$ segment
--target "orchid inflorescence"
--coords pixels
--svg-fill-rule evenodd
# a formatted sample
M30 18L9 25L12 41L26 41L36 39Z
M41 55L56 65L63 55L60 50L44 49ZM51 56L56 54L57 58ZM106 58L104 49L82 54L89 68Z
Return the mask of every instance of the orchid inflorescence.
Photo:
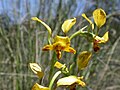
M56 88L62 86L66 86L70 88L70 90L76 90L76 85L81 85L79 86L85 87L86 85L84 81L83 80L83 76L80 77L75 75L71 75L70 70L71 69L67 68L66 64L63 64L59 62L59 61L62 57L62 51L69 52L75 54L76 54L76 50L72 47L71 46L71 39L72 39L76 36L82 36L86 38L90 43L91 41L93 45L93 49L96 53L97 52L100 50L100 46L98 46L102 43L106 43L108 40L108 31L102 36L104 37L97 36L99 35L99 31L101 27L105 24L106 20L106 14L104 10L100 8L93 11L93 15L94 23L84 14L82 14L82 18L83 16L90 24L91 30L85 30L89 26L86 26L82 28L76 32L71 35L70 37L68 36L67 35L68 32L76 22L76 18L70 19L67 20L63 23L61 28L64 34L64 36L61 36L57 35L54 37L52 37L52 29L45 23L41 20L36 17L32 17L32 20L37 21L44 25L46 28L48 32L48 43L50 44L44 45L42 49L43 51L47 51L51 50L55 51L58 61L57 61L55 62L54 67L58 69L58 73L57 71L52 78L48 87L43 87L45 86L40 85L37 83L33 86L32 90L53 90L53 84L56 79L60 74L64 74L66 76L59 79L58 80L56 84ZM90 51L85 51L81 52L76 61L78 70L83 70L87 67L90 60L92 56L92 52ZM42 78L44 75L44 73L41 68L37 63L30 63L30 67L35 74L37 74L39 78ZM95 28L94 22L96 24L97 30ZM89 37L89 41L88 39Z

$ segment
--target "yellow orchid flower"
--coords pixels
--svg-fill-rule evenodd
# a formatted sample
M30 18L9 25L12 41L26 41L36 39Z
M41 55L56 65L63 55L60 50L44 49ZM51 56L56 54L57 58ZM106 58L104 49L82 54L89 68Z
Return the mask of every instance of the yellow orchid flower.
M54 41L52 45L48 45L44 46L42 50L45 51L51 50L55 50L57 55L57 58L60 59L61 57L61 51L63 51L70 52L75 54L77 52L71 47L70 46L70 41L69 37L65 36L67 37L60 36L56 36L54 39Z
M42 78L44 74L42 71L41 67L36 63L31 63L29 64L31 69L34 73L38 75L39 78Z
M94 21L98 28L99 28L105 24L106 20L106 14L104 10L100 8L93 11L93 17ZM88 18L86 18L88 17L84 14L81 15L92 25L92 29L94 29L94 25L92 21Z
M95 23L98 27L99 28L105 24L106 20L106 14L104 10L100 8L95 10L94 9L93 16Z
M51 90L47 87L42 86L37 83L32 87L32 90Z
M61 51L63 51L70 52L75 54L77 52L71 47L70 46L70 40L66 35L65 37L61 36L56 36L54 39L53 45L52 43L51 45L50 37L52 33L52 31L50 27L45 23L41 20L36 17L32 17L32 20L38 21L39 22L45 26L49 33L49 35L48 40L50 45L48 45L44 46L42 50L45 51L51 50L55 50L57 55L57 58L60 59L61 57ZM65 21L64 22L62 25L62 29L64 33L67 33L70 29L76 22L76 18L72 18L74 19L69 19Z
M69 19L65 21L64 22L62 25L62 29L64 33L67 33L76 22L76 18L72 18L74 19Z
M94 37L93 46L95 52L97 52L100 48L99 44L102 43L106 43L109 39L108 34L109 34L108 30L103 36L103 37L96 36Z
M85 68L85 66L86 68L90 59L91 59L92 53L88 51L85 51L81 52L81 53L78 57L77 63L79 70L81 70Z
M69 76L67 77L62 78L57 81L57 87L62 86L70 86L68 87L73 88L77 85L79 85L83 87L87 85L82 81L83 77ZM72 90L72 89L71 88L71 90Z

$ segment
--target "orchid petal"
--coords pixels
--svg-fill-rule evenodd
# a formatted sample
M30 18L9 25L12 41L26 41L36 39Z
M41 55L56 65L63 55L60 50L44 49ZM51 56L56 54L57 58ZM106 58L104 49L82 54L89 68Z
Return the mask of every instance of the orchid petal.
M76 18L72 18L74 19L69 19L65 21L64 22L62 25L62 29L64 33L67 33L76 22Z
M93 16L95 23L99 28L105 24L106 20L106 14L104 10L100 8L95 10L94 9Z
M42 86L37 83L32 87L32 90L51 90L47 87Z
M80 85L84 87L85 85L86 84L77 77L75 76L69 76L67 77L62 78L57 81L57 86L70 86L74 84L76 84Z
M41 20L36 17L32 17L32 20L38 21L39 22L45 26L51 36L52 31L50 27L45 23Z
M88 62L89 62L92 55L92 53L87 51L83 51L78 57L77 63L79 70L81 70L85 68L86 66L87 68Z
M38 75L39 78L42 78L44 74L42 71L41 67L36 63L31 63L29 64L31 69L34 73Z
M89 22L92 27L92 31L94 29L94 25L92 21L83 13L82 16L83 17Z

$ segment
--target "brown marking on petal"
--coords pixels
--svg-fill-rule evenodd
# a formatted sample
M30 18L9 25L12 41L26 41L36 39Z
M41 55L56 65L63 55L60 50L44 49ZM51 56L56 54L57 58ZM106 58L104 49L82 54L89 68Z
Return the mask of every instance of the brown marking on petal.
M94 47L94 51L97 52L100 50L100 47Z
M60 50L56 50L57 58L60 59L61 57L61 51Z
M71 85L70 86L70 90L76 90L76 83L75 83Z
M43 51L48 51L50 49L46 48L42 48Z
M43 51L48 51L50 49L46 48L42 48Z
M47 45L43 47L42 50L45 51L52 50L53 49L52 45Z
M101 18L106 18L106 16L104 12L100 10L100 14Z
M99 47L98 42L94 41L93 48L95 52L96 52L100 50L100 45Z
M76 50L69 49L71 53L75 54L76 52Z

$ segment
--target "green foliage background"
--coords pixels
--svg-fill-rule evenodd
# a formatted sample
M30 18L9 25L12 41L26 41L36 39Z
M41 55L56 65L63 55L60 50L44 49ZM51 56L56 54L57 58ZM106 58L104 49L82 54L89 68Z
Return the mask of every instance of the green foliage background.
M20 17L19 13L16 8L12 11L11 12L17 17L14 17L14 21L13 23L10 17L7 13L2 13L0 16L0 90L31 90L31 88L34 84L36 82L41 82L42 85L47 86L48 86L48 81L50 78L49 74L51 62L52 59L56 59L53 52L44 52L42 51L42 47L48 43L47 40L48 31L39 23L32 21L31 18L34 15L31 15L30 10L30 6L29 1L26 0L26 13L23 18L17 19ZM101 36L108 30L110 33L109 38L110 36L109 42L102 46L100 51L98 52L100 53L94 53L94 54L89 65L85 70L80 72L80 75L84 75L85 81L87 83L87 87L80 89L87 90L119 90L120 88L120 55L119 57L120 51L120 31L119 33L120 27L120 11L119 0L88 0L83 9L83 12L87 14L90 18L92 15L93 10L97 8L98 7L102 8L106 11L107 15L107 23L101 28L100 32ZM56 5L54 0L40 0L40 6L38 7L38 11L35 16L39 17L51 27L53 31L53 36L57 35L62 35L61 28L63 21L69 18L71 18L75 16L77 18L77 22L67 35L70 35L81 28L87 24L89 23L87 22L82 17L78 10L78 14L74 15L74 14L76 10L78 1L81 2L78 0L67 0L66 4L64 0L58 0L58 2ZM68 53L64 53L60 62L65 63L69 66L76 60L76 56L82 51L84 50L88 50L92 49L88 42L87 43L86 39L78 36L71 41L71 46L75 48L77 50L77 54L75 56L72 54ZM28 65L31 62L35 62L39 63L46 74L42 80L38 79L36 75L33 74ZM73 68L71 71L74 74L76 74L77 70ZM19 0L15 3L14 4L19 6ZM55 74L56 69L51 73L51 76L54 72ZM92 5L89 9L88 5ZM22 7L18 7L19 10ZM78 9L81 10L81 8Z

